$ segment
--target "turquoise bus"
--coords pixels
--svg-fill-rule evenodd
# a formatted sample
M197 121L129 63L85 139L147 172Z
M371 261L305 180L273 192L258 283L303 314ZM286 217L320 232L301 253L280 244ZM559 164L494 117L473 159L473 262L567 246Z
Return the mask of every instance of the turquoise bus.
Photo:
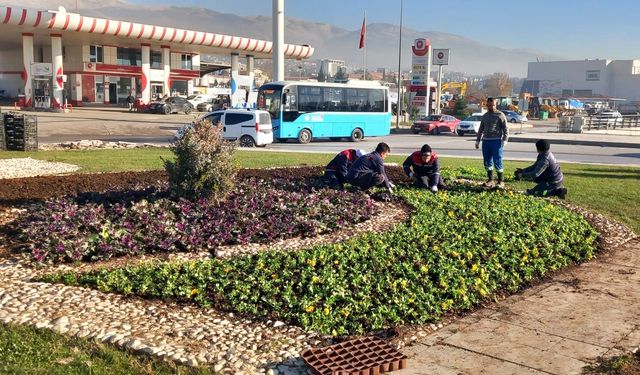
M275 140L297 139L299 143L305 144L316 138L329 138L334 141L347 138L356 143L366 137L390 135L391 119L391 107L388 88L376 83L364 81L357 83L323 83L299 81L301 82L277 82L265 84L258 89L257 109L266 110L271 114Z

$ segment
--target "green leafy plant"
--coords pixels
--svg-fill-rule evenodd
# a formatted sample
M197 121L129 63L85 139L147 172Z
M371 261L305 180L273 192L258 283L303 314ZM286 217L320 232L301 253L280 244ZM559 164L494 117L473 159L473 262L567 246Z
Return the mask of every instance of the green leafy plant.
M221 124L212 124L208 121L196 121L190 126L185 128L182 136L172 144L171 149L175 156L175 160L164 160L165 168L169 178L169 189L176 196L190 199L203 198L215 201L219 201L229 192L233 189L237 168L233 159L236 144L223 140L223 128Z
M419 324L439 319L444 313L469 309L500 294L517 291L532 281L569 264L591 259L594 255L596 233L582 217L542 200L510 192L469 192L462 188L455 188L451 191L436 195L421 190L400 189L399 194L416 209L409 221L382 233L367 233L341 243L322 245L296 252L272 251L224 260L217 259L199 262L155 263L115 270L102 270L76 277L60 274L48 276L48 281L96 287L104 291L195 303L270 319L281 319L324 334L343 335L369 332L402 324Z

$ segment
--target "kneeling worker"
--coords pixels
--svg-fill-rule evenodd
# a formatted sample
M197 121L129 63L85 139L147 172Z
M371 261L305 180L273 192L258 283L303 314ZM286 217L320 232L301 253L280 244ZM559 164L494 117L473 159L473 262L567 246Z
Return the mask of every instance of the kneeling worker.
M346 182L346 176L352 164L360 157L367 153L363 150L359 149L348 149L340 152L331 160L325 168L325 172L324 174L331 188L342 188L344 183Z
M515 179L525 179L532 180L538 184L532 189L527 189L527 194L537 196L557 196L564 200L567 193L567 189L562 187L563 179L563 174L555 157L550 151L550 145L548 141L544 140L540 140L536 142L536 148L538 152L538 156L536 162L532 165L524 169L516 169L515 174Z
M379 143L374 152L364 155L356 160L348 171L346 178L347 182L358 187L364 191L368 190L372 187L384 184L390 194L394 186L389 180L384 169L384 160L390 153L390 147L385 143Z
M408 177L416 179L416 186L422 188L428 188L434 193L443 188L442 182L440 176L440 171L439 160L437 154L433 152L430 146L426 144L422 146L421 150L413 152L403 163L403 168Z

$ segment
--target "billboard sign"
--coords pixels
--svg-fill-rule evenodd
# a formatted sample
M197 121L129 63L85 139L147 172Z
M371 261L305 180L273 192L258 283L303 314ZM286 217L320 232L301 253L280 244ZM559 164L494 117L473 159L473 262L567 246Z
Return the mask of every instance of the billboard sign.
M449 49L434 49L433 52L433 65L448 65L449 63Z

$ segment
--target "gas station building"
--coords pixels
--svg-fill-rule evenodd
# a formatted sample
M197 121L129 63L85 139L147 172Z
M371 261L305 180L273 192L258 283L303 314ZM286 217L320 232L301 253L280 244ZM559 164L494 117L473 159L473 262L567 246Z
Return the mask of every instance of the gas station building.
M69 104L76 106L89 103L116 104L125 100L131 94L146 105L153 97L174 94L187 95L192 93L195 80L208 72L201 68L200 55L230 55L232 92L240 85L252 85L254 58L272 58L272 41L270 41L155 25L150 25L111 19L95 18L67 12L62 7L57 11L0 6L0 87L5 96L21 98L21 106L28 107L57 109ZM304 59L311 56L315 50L307 45L284 44L284 58ZM247 75L239 75L239 58L246 58Z

